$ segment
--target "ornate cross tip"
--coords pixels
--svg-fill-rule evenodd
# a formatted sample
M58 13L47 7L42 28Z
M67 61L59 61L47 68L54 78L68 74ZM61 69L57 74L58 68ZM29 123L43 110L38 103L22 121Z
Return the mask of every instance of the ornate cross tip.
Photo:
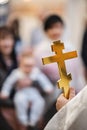
M64 95L67 99L69 96L69 83L72 79L71 74L67 74L65 63L65 59L66 60L77 57L77 51L68 52L64 53L62 51L64 48L64 43L63 43L60 41L55 41L51 46L52 51L56 53L54 54L56 55L44 58L42 58L42 61L44 65L47 64L48 64L52 63L57 62L58 68L59 68L60 80L56 83L58 83L58 87L63 89L64 93Z

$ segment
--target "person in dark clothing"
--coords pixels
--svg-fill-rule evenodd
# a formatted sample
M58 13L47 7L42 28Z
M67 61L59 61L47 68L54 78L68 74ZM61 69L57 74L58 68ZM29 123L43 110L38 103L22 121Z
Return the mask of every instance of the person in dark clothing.
M14 40L14 36L10 29L9 28L4 26L5 27L0 27L0 90L5 79L11 72L11 71L17 67L17 63L16 56L14 48L15 44Z
M8 27L4 26L2 27L0 27L0 90L1 90L3 82L4 82L7 77L11 72L11 71L17 67L17 62L16 58L15 49L14 50L15 46L15 42L14 35L10 29ZM1 121L0 125L0 129L3 130L13 130L9 123L8 122L6 118L5 114L3 116L3 112L7 114L9 115L9 110L8 113L7 113L7 109L2 108L3 103L4 104L6 105L7 101L5 101L5 102L0 99L0 123Z
M86 27L85 32L83 38L82 51L82 59L85 66L85 76L87 81L87 24Z

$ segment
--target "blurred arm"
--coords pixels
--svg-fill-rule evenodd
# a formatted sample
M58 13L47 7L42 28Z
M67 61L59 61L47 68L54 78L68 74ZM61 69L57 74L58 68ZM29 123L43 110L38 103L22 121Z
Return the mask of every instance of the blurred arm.
M1 93L0 97L1 95L1 98L8 98L12 89L14 84L15 84L17 80L17 76L14 70L10 75L11 76L8 76L4 83L2 87Z
M49 94L53 92L53 88L54 88L52 84L48 78L39 70L37 74L36 78L39 83L41 87L44 91L45 92Z

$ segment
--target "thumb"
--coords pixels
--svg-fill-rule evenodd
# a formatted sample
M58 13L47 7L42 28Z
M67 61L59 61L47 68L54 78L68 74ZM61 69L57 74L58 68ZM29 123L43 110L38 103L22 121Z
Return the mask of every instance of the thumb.
M75 88L71 87L70 89L69 98L70 100L75 97Z

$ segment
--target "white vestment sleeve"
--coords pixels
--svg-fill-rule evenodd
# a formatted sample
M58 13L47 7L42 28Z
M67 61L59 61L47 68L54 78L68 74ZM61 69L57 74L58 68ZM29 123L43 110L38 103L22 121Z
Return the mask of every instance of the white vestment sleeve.
M68 103L61 109L59 110L61 111L57 112L57 115L56 113L52 119L51 119L47 125L44 130L87 130L87 86L82 90L80 90L82 91L78 94Z
M1 95L9 97L7 96L9 96L14 84L15 84L18 79L17 77L17 73L15 69L6 79L4 83L3 84L1 92Z

